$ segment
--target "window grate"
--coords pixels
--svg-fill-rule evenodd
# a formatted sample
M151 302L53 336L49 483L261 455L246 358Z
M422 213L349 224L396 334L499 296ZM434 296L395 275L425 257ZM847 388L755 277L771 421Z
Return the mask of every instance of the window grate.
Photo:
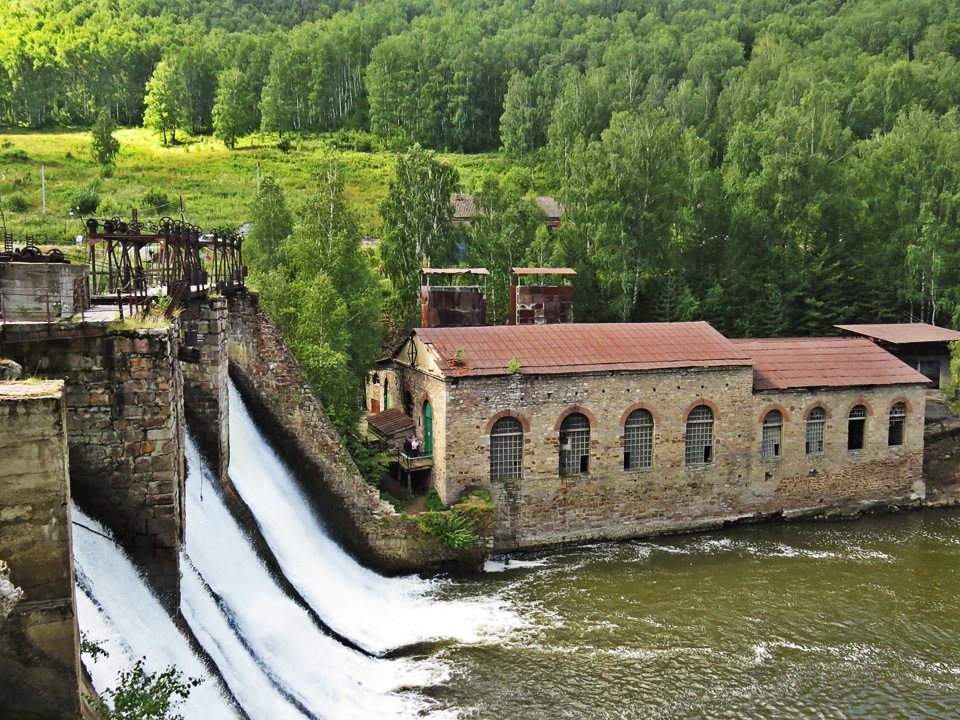
M807 414L806 429L806 454L818 454L823 452L824 446L825 412L822 408L814 408Z
M590 428L589 421L583 414L575 413L564 419L560 431L560 474L565 476L589 472Z
M713 446L713 426L714 422L712 410L708 407L702 405L693 409L688 417L686 427L685 464L690 465L706 464L712 462L713 456L712 450Z
M491 430L490 437L490 480L518 479L522 477L523 443L523 431L521 423L513 417L506 417L497 421Z
M624 427L624 469L628 470L652 467L652 458L654 421L651 413L647 410L639 409L629 414Z
M902 402L898 402L891 407L889 415L888 442L888 446L901 446L904 442L904 435L906 412L906 405Z
M865 440L865 428L867 413L866 408L862 405L856 405L850 412L848 418L848 450L859 450L863 449Z
M763 458L771 458L780 457L781 453L782 431L783 423L782 414L776 410L769 411L763 420L762 434L761 453Z

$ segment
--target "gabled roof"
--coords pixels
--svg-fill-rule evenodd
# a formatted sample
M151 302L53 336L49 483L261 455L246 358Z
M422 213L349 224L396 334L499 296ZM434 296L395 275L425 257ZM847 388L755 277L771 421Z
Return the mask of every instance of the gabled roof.
M837 325L833 327L852 333L873 339L897 345L917 343L948 342L960 340L960 332L946 328L939 327L924 323L905 323L901 324L869 324Z
M511 359L516 357L520 364L520 374L549 374L700 367L746 366L753 364L747 354L705 322L681 323L630 323L468 327L462 328L421 328L414 331L421 341L431 347L438 357L438 364L444 375L453 376L508 375ZM461 355L455 364L454 358L459 349Z
M738 349L754 359L754 386L755 390L906 384L925 384L930 380L866 338L778 338L774 339L737 339L732 341Z
M479 212L473 195L458 193L451 196L451 201L454 206L453 220L460 221L469 220ZM535 200L537 204L544 212L548 219L558 219L563 215L564 206L551 196L536 196Z
M374 415L368 416L367 421L368 425L371 426L383 436L388 437L400 432L413 429L414 421L399 408L392 408Z

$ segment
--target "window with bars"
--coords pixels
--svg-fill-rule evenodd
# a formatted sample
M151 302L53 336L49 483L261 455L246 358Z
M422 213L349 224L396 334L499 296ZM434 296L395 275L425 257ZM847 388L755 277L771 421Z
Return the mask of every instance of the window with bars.
M865 428L867 413L866 408L862 405L856 405L850 412L848 418L848 450L859 450L863 449L865 440Z
M512 417L504 417L497 421L492 428L490 434L490 480L518 479L522 477L523 445L523 429L520 421Z
M634 410L627 418L624 427L624 470L630 470L652 467L653 431L654 427L653 416L649 411L642 409Z
M888 437L888 446L901 446L904 442L904 436L906 412L906 404L902 402L897 402L891 408L889 414Z
M560 433L559 471L562 476L580 474L589 472L590 426L589 421L586 416L580 413L573 413L565 418L561 424Z
M806 425L806 454L818 454L823 452L824 446L824 434L826 413L823 408L815 407L807 414Z
M782 431L783 427L783 418L781 412L777 410L772 410L764 417L762 429L762 440L761 453L763 458L775 458L781 456Z
M714 419L712 411L708 406L702 405L693 409L689 414L686 425L685 465L695 465L712 463L713 457L713 433Z

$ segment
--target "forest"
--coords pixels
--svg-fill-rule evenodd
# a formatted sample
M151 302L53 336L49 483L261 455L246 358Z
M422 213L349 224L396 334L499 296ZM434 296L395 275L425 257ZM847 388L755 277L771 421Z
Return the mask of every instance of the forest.
M124 0L5 0L0 20L0 123L8 127L90 127L104 108L118 125L150 127L171 144L184 134L216 136L229 148L251 134L284 148L289 139L325 133L333 145L356 152L397 152L397 179L381 209L388 314L395 329L405 323L419 262L490 266L493 314L498 313L510 264L573 266L576 270L578 321L707 320L731 336L826 334L838 322L919 320L957 326L960 316L960 2L924 0L731 0L372 0L331 4L298 0ZM430 180L434 199L463 189L458 174L427 152L496 153L513 169L470 186L484 211L462 238L429 222L410 236L419 221L407 212L423 198L403 197L403 168ZM289 225L289 238L267 241L265 262L299 267L275 282L314 283L317 294L329 267L306 251L309 232L325 232L330 253L341 230L324 229L315 197ZM355 210L340 212L344 170L322 160L316 185L356 234ZM344 327L378 313L350 295L360 261L351 255L342 267ZM566 206L562 228L548 234L525 196L551 194ZM287 256L269 256L286 242Z

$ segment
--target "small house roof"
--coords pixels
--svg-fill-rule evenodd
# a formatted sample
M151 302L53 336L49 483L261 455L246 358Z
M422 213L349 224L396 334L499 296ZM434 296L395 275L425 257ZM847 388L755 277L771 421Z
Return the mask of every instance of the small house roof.
M441 371L448 376L509 375L511 360L516 357L522 374L551 374L662 369L692 367L748 366L753 364L747 354L705 322L680 323L624 323L422 328L415 330L416 336L439 356Z
M414 428L414 423L411 417L407 415L399 408L392 408L367 417L367 423L383 436L388 437L404 431L411 430Z
M518 275L568 275L572 276L577 274L576 271L571 268L553 268L535 267L529 268L513 267L512 272Z
M419 271L424 275L463 275L467 274L482 275L486 276L490 274L486 268L423 268Z
M732 341L741 351L754 360L754 389L761 390L824 387L838 387L929 383L927 378L866 338L805 338L737 339Z
M459 193L451 195L451 202L454 207L453 220L460 221L468 221L479 212L473 195ZM544 212L548 219L559 219L564 213L564 205L551 196L536 196L535 201Z
M953 330L924 323L903 323L899 324L869 324L835 325L838 329L869 338L897 345L919 343L948 342L960 340L960 332Z

